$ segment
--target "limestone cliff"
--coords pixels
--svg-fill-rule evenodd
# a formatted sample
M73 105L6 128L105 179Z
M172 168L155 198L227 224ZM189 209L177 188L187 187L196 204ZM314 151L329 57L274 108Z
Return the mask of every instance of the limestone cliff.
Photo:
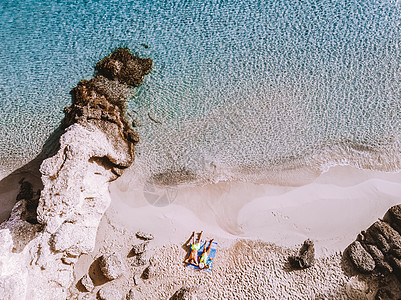
M109 183L119 177L125 169L131 165L134 160L134 147L139 139L125 119L125 103L130 88L138 86L143 82L144 76L150 72L152 65L151 59L144 59L133 56L127 49L118 49L97 64L95 76L90 80L82 80L71 92L73 104L65 109L65 117L55 136L46 147L51 156L44 159L40 166L41 179L42 183L36 191L31 183L21 178L20 183L21 189L9 219L0 225L0 299L66 299L66 291L73 282L73 265L81 254L91 252L95 245L96 234L99 222L110 203L108 187Z

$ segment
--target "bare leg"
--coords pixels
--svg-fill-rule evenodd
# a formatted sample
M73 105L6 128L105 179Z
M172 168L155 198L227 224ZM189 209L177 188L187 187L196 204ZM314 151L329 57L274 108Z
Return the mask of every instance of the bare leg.
M192 244L190 250L191 248L188 258L183 262L193 264L197 264L196 259L197 252L196 250L192 250L192 246L195 242L195 232L193 232L192 237Z
M208 246L206 250L206 252L209 256L210 252L212 243L214 239L211 239Z

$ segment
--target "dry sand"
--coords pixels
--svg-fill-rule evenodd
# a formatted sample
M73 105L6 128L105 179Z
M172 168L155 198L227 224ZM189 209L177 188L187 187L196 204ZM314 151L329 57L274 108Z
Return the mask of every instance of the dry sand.
M82 256L76 268L76 280L89 271L94 260L104 253L116 251L124 255L128 270L122 278L106 283L100 282L92 296L101 288L110 288L125 293L132 287L138 299L169 299L183 284L192 287L197 299L358 299L357 290L361 290L359 299L373 299L380 280L355 276L341 261L342 251L355 239L357 234L383 215L390 206L401 203L401 174L359 170L348 167L334 167L310 183L299 186L277 186L265 184L233 183L222 183L198 187L160 188L133 182L123 177L111 185L112 203L99 227L96 250L89 255ZM213 270L210 274L186 269L183 263L187 249L185 245L192 232L203 230L205 239L214 238L219 244ZM145 267L131 267L132 258L128 254L133 245L140 242L134 235L139 230L152 233L155 237L148 255L155 263L158 275L148 280L142 280L138 286L134 286L132 278L134 274L140 275ZM290 270L287 261L288 255L294 254L303 241L308 238L312 239L315 243L317 257L316 264L307 270ZM74 288L70 291L76 296L84 294Z

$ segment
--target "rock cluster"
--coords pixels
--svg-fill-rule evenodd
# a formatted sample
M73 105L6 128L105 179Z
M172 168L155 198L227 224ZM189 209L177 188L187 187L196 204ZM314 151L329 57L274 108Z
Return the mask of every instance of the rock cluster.
M42 161L39 168L36 163L26 165L36 167L28 172L37 174L40 170L42 184L39 190L27 181L21 180L20 194L8 220L0 225L0 292L1 297L5 299L66 299L66 292L73 282L73 268L76 261L82 253L89 253L94 249L98 225L111 200L109 194L109 183L119 177L125 169L134 162L134 147L139 138L125 119L125 102L131 87L139 86L152 67L152 60L135 57L128 49L118 49L97 64L94 78L90 80L83 80L71 91L72 105L66 108L62 124L49 139L38 159ZM90 289L89 277L80 282Z
M133 267L137 267L146 265L148 261L146 257L146 253L148 249L149 243L149 241L153 239L154 238L152 234L139 231L136 234L137 239L146 240L143 242L135 245L134 244L130 254L134 257L133 258L131 264Z
M304 242L300 249L298 253L298 255L289 257L289 261L292 267L295 268L300 269L304 269L312 266L314 262L314 254L315 256L314 243L310 240L309 239L305 241Z
M115 299L122 300L120 291L116 291L113 285L109 286L108 281L112 281L125 276L123 276L127 270L126 267L126 262L123 258L120 253L114 252L108 252L99 257L95 262L96 264L97 262L102 276L107 280L103 281L99 284L100 280L97 285L106 284L97 291L97 298L109 300ZM147 264L148 260L143 257L147 254L149 243L149 238L148 238L138 244L135 244L128 255L128 259L132 258L132 254L134 257L131 266L135 267L144 266ZM95 289L94 283L89 275L87 274L80 279L80 283L86 292L92 293ZM156 269L152 260L149 260L149 264L142 272L141 278L148 279L152 277L156 274ZM134 289L132 287L123 298L126 299L134 299L135 293ZM141 282L139 277L136 273L131 280L134 286L138 285ZM144 236L153 238L153 235L148 233L141 233L140 237ZM141 264L137 262L141 260ZM144 238L140 239L144 240Z
M383 220L379 220L370 226L367 230L360 233L355 241L346 249L345 254L350 260L355 268L360 272L365 273L372 273L372 272L383 275L394 274L401 282L401 205L397 205L390 208L385 215Z

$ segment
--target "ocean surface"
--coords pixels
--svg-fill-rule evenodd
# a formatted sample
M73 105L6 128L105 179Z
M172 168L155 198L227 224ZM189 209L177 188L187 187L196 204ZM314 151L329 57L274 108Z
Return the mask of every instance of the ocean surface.
M127 47L139 56L153 58L154 68L128 104L129 120L135 120L141 141L137 148L136 163L123 175L127 178L153 179L166 185L198 180L210 182L225 180L260 181L282 170L305 168L322 171L333 165L350 165L361 168L396 171L401 168L401 2L386 0L327 0L203 1L199 0L171 1L75 1L1 0L0 5L0 123L0 175L4 175L28 162L38 154L47 138L58 126L63 117L63 108L71 103L69 92L81 79L92 77L94 64L117 47Z

